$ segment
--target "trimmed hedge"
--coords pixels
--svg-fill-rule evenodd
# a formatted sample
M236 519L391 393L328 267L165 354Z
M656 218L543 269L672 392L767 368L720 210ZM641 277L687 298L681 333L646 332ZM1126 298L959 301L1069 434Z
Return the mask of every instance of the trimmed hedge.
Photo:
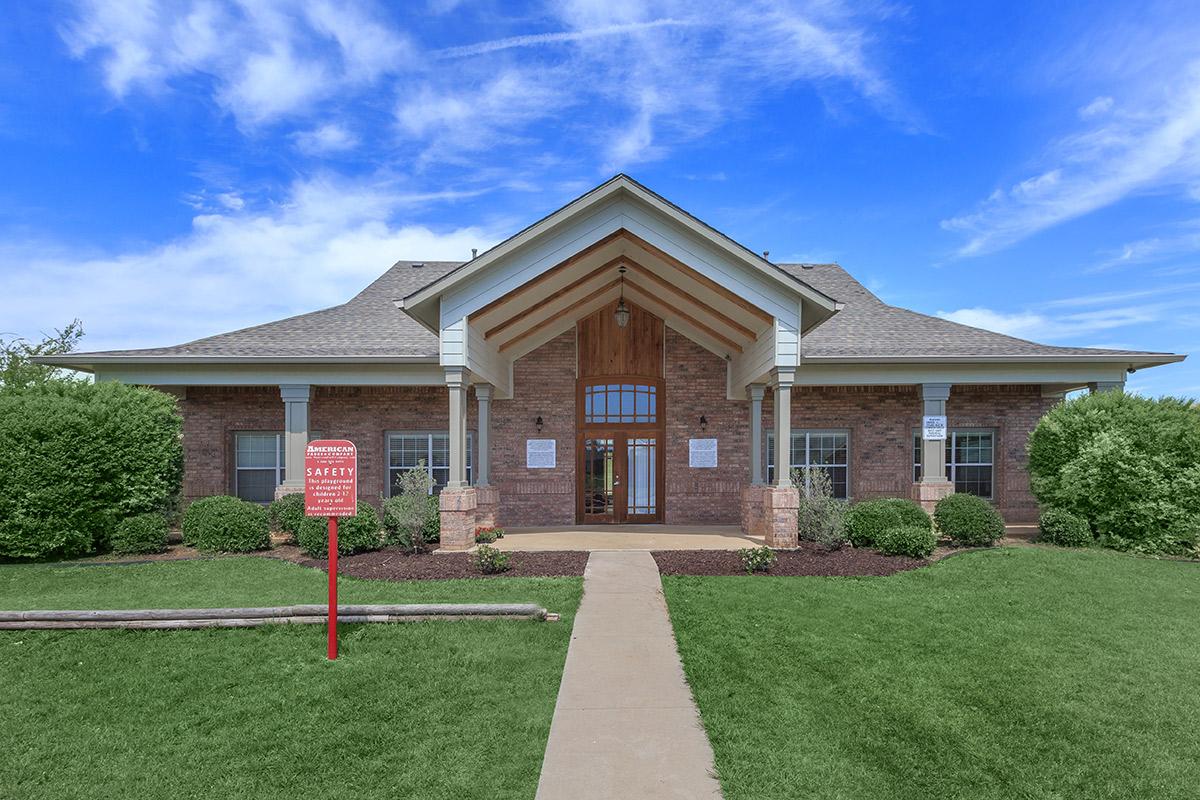
M146 513L127 518L118 523L112 537L112 550L116 555L162 553L167 548L168 524L161 513Z
M382 537L379 517L374 507L364 501L358 501L357 514L352 517L343 517L338 519L338 555L342 556L379 549L382 545ZM305 517L298 528L296 536L297 543L306 554L314 558L325 558L328 554L328 520L324 517Z
M882 498L863 501L850 506L845 515L844 524L847 536L855 547L866 547L876 543L878 535L883 531L894 528L912 526L932 530L932 523L928 514L914 501L902 498Z
M266 549L270 546L268 514L267 509L260 505L230 496L215 496L197 500L190 504L184 512L182 522L183 543L206 552L247 552Z
M1061 509L1049 509L1040 516L1039 523L1040 534L1038 540L1065 547L1084 547L1094 544L1094 538L1086 520L1068 511Z
M107 381L99 383L49 383L32 388L0 393L0 543L0 558L31 559L81 556L106 546L118 520L145 513L168 513L177 501L182 472L181 421L174 397L155 390Z
M1003 519L997 510L987 501L975 495L964 493L955 493L941 499L935 506L934 520L940 533L951 538L957 546L990 546L1005 534L1005 527Z
M295 492L284 495L273 501L269 506L270 523L273 529L290 535L294 538L300 525L305 517L305 496L303 492Z
M1200 556L1200 409L1190 400L1170 398L1152 399L1116 392L1100 392L1059 404L1043 417L1029 438L1029 468L1033 493L1044 508L1062 509L1085 519L1103 546L1134 552Z
M936 545L936 536L930 528L918 525L907 525L885 529L879 532L876 539L875 546L882 553L886 555L900 555L918 558L926 558L932 553Z

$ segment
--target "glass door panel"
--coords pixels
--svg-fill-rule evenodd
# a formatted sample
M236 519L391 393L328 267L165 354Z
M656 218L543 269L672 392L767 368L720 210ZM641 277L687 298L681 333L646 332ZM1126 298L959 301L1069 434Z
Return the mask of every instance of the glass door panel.
M657 517L657 449L658 445L656 437L632 437L625 440L627 484L626 489L625 515L627 519L642 518L652 521Z
M583 513L586 520L601 522L615 522L616 501L615 494L615 443L613 438L593 438L585 437L583 441L583 469L582 480L583 502Z

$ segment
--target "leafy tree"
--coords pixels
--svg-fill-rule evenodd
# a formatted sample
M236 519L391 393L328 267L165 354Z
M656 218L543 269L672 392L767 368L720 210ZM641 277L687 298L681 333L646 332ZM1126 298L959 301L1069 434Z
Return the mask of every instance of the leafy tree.
M84 333L81 321L77 319L35 344L21 337L0 338L0 392L7 392L45 385L52 382L73 382L81 379L66 371L55 367L33 363L33 358L40 356L57 355L73 352Z

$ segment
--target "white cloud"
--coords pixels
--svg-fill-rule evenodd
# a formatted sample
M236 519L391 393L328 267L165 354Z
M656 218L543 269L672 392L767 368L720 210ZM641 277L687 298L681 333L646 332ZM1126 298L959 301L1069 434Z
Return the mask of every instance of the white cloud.
M427 146L426 160L449 159L481 147L480 141L508 143L540 140L538 128L549 122L557 133L600 150L604 172L663 157L674 146L737 118L762 94L806 81L866 99L874 109L911 130L921 128L868 54L868 26L887 14L882 10L827 0L781 4L755 0L725 0L700 7L682 0L630 1L574 0L550 6L561 30L487 40L436 51L442 61L454 65L450 70L431 70L418 88L406 88L397 109L403 134ZM587 128L565 114L577 107L602 108L605 123ZM519 68L504 55L517 47L523 50ZM451 119L470 126L466 133L451 126ZM496 92L508 82L513 91Z
M956 253L962 257L993 253L1043 230L1087 214L1137 194L1170 190L1192 192L1200 183L1200 60L1195 59L1194 48L1186 61L1156 61L1141 74L1129 79L1129 95L1139 99L1138 105L1117 106L1108 94L1097 98L1079 111L1088 126L1053 141L1041 159L1042 167L1035 176L1006 189L997 189L973 211L942 221L942 228L965 235L966 240Z
M1108 96L1101 96L1096 98L1084 107L1080 108L1078 113L1081 118L1086 119L1102 115L1108 112L1112 109L1114 102L1113 98Z
M407 193L386 183L350 183L327 177L295 183L281 202L259 208L197 214L188 233L162 244L112 253L82 253L62 243L24 240L0 241L0 290L6 298L6 328L29 334L79 316L87 329L86 350L171 344L344 302L400 258L466 260L472 248L484 249L500 239L496 232L476 227L437 229L404 219L408 211L441 200L453 200L464 193Z
M62 26L63 37L75 58L98 57L108 90L122 100L136 91L168 92L172 78L195 75L212 77L216 101L250 129L288 116L307 114L319 102L350 86L360 88L387 73L408 68L414 51L406 36L377 21L358 3L331 3L326 0L310 0L290 7L228 0L78 0L75 17Z
M358 138L344 126L336 123L328 123L311 130L297 133L292 136L298 150L306 154L316 156L345 151L355 148L359 142Z
M1168 259L1184 255L1200 252L1200 219L1193 219L1171 226L1172 232L1145 238L1126 243L1116 252L1090 270L1096 272L1114 268Z
M983 307L963 308L951 311L938 311L936 316L956 322L1017 337L1041 341L1076 343L1100 333L1141 325L1154 324L1160 328L1169 321L1179 323L1200 312L1200 298L1193 291L1200 284L1188 283L1121 292L1098 293L1049 301L1036 308L1009 312ZM1168 298L1151 302L1133 302L1163 296Z

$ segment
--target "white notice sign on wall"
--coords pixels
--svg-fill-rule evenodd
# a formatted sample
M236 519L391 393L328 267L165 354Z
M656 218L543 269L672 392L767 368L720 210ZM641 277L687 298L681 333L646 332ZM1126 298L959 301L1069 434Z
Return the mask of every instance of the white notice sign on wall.
M548 469L556 467L556 439L527 439L526 446L526 467L530 469Z
M923 439L927 441L944 441L946 438L947 420L946 416L925 416L923 424Z
M718 466L717 444L718 440L714 438L708 439L689 439L689 467L694 468L714 468Z

